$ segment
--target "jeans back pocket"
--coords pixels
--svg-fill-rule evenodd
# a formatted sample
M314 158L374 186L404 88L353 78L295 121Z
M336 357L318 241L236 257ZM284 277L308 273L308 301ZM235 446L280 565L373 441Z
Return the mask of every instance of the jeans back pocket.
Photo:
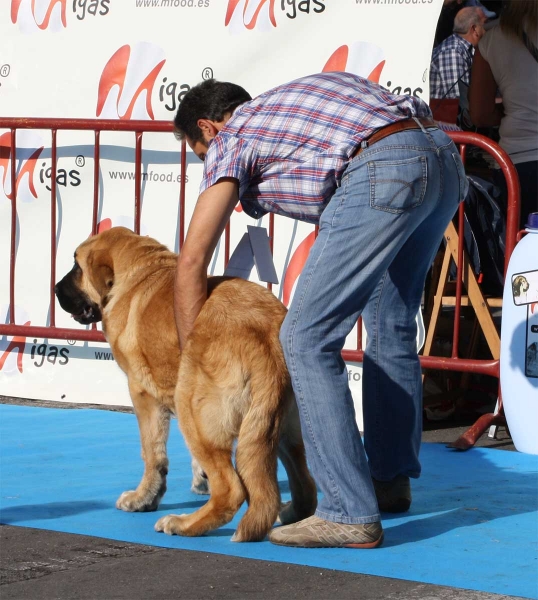
M425 156L419 156L408 159L398 160L380 160L367 162L370 186L370 207L393 213L400 213L421 205L424 199L427 185L427 161Z

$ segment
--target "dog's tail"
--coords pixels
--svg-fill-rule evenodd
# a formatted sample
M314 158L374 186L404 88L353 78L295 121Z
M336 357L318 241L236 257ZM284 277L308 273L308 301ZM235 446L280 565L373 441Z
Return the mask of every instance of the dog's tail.
M270 360L265 355L266 364L261 368L253 369L250 382L251 390L251 403L249 409L242 422L238 438L236 453L236 469L246 490L249 507L240 522L237 530L232 540L237 541L259 541L263 539L274 524L280 509L280 495L277 479L277 456L280 433L284 417L288 410L290 385L289 378L281 357L277 356Z

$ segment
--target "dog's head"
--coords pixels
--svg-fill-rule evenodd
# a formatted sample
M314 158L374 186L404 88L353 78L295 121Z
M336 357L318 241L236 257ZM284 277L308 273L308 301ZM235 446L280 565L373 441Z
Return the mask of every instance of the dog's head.
M81 244L75 251L73 268L55 285L55 292L61 307L67 312L78 322L84 325L102 321L102 310L108 302L114 283L114 256L118 247L124 241L136 235L124 227L116 227L90 238Z
M527 292L530 286L527 280L524 276L518 275L520 276L515 277L512 284L513 290L513 296L518 297L522 295L522 293Z

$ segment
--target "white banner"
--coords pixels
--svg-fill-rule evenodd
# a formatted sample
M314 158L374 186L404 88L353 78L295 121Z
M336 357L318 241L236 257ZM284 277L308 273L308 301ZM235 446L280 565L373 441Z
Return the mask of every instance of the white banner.
M286 81L322 70L346 70L376 81L391 91L415 95L428 100L429 69L434 33L442 0L3 0L0 7L0 116L172 120L183 95L193 85L209 77L232 81L245 87L253 96ZM48 325L49 311L51 132L18 130L16 181L11 182L10 131L0 129L0 322L8 322L11 197L13 184L17 190L17 253L15 318L18 324ZM123 374L119 372L106 345L80 342L71 343L0 336L0 394L42 399L113 404L130 404ZM74 248L90 234L93 193L93 132L58 132L58 182L57 279L71 268ZM142 170L143 196L141 231L178 250L179 145L172 135L145 133ZM134 135L125 133L106 133L101 135L100 195L99 220L101 229L116 225L133 226L134 168ZM275 294L287 304L313 239L313 227L276 216L274 241L275 265L280 284L273 287ZM189 151L187 161L187 221L192 211L202 173L201 162ZM232 249L239 242L252 220L237 210L232 219ZM358 409L361 395L361 365L349 364L349 380ZM213 274L223 273L223 244L219 246L210 267ZM72 327L73 323L56 304L57 326ZM353 349L357 335L354 331L347 346ZM257 225L268 226L267 216Z

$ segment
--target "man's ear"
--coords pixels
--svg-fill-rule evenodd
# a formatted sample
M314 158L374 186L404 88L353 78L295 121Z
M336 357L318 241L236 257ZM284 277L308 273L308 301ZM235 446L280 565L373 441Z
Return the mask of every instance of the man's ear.
M206 142L209 140L214 138L219 132L219 128L217 124L213 121L209 119L202 118L197 120L197 124L201 131Z
M87 272L90 282L103 301L110 291L114 283L114 274L112 258L108 250L94 250L88 255L87 262L88 267Z

